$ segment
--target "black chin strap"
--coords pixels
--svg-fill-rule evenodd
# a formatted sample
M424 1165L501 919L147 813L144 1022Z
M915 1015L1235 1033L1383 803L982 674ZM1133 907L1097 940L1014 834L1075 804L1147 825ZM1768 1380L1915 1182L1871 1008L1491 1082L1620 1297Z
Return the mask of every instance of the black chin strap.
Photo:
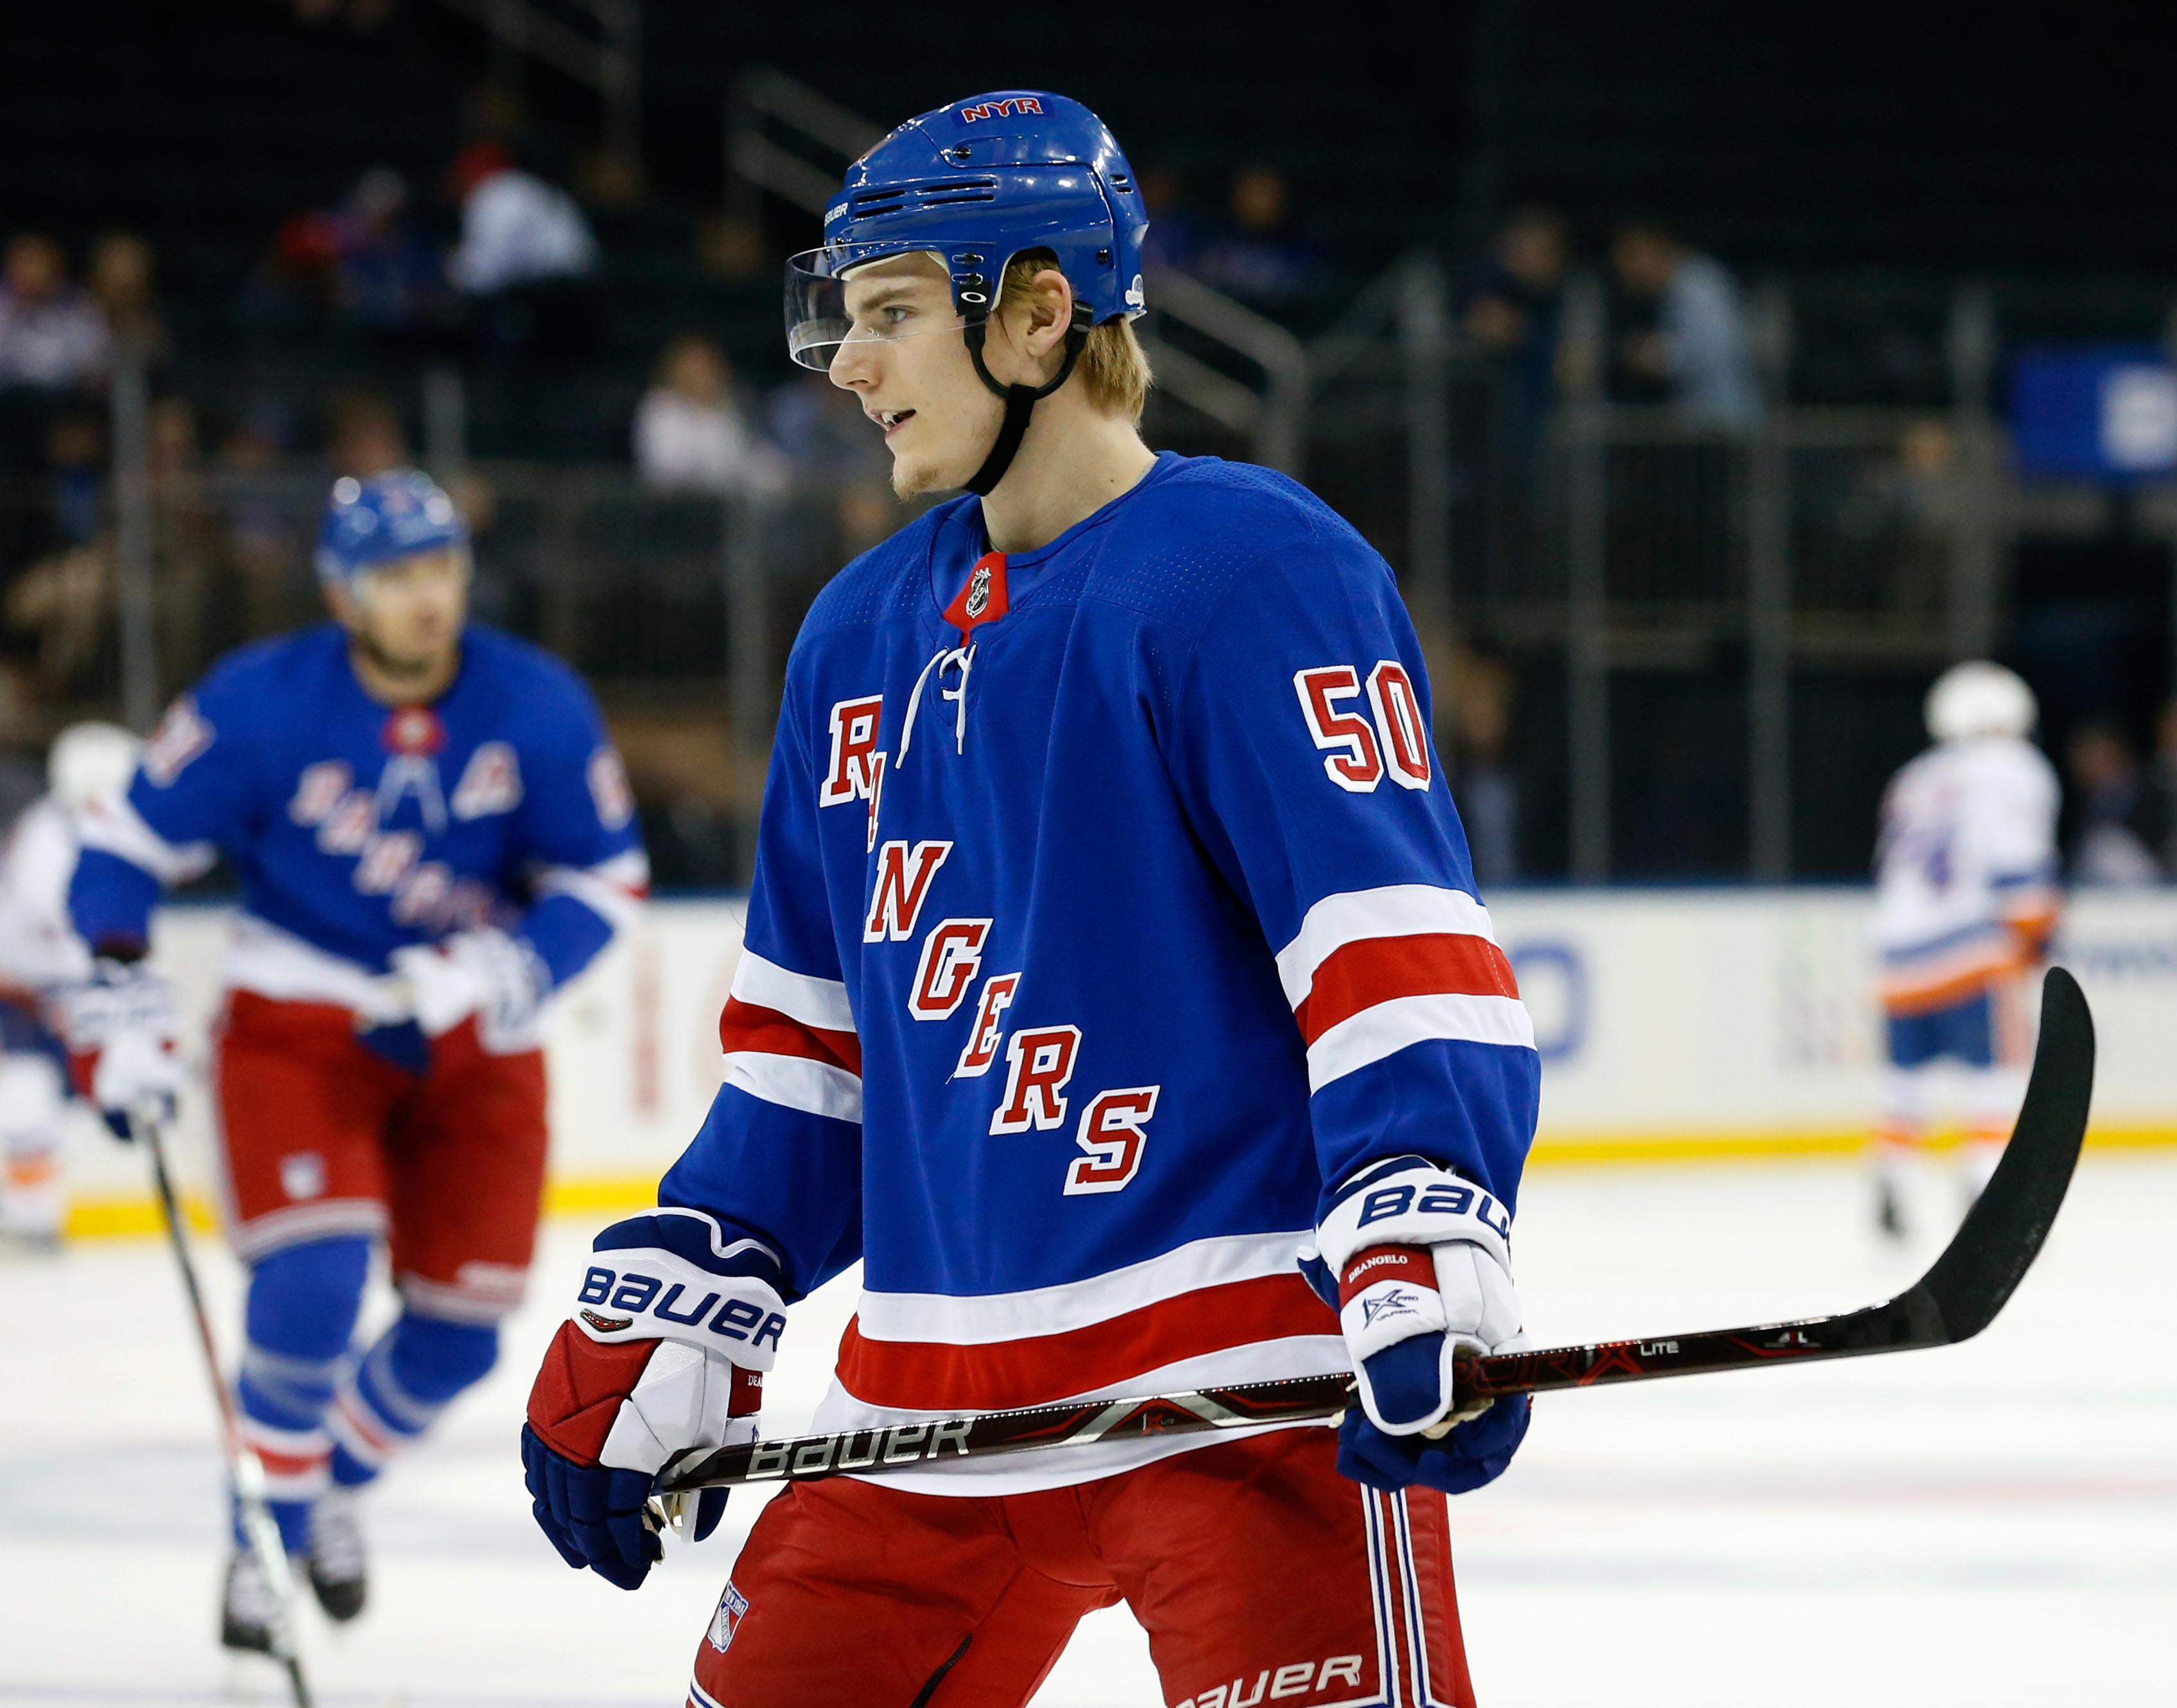
M965 490L979 497L988 495L1005 476L1026 434L1034 402L1058 390L1069 379L1086 341L1086 329L1075 325L1067 334L1063 361L1055 378L1039 388L1018 384L1003 385L995 379L986 366L984 355L985 324L979 320L963 329L963 338L976 371L986 387L1004 400L1005 410L999 432L982 465L965 484Z

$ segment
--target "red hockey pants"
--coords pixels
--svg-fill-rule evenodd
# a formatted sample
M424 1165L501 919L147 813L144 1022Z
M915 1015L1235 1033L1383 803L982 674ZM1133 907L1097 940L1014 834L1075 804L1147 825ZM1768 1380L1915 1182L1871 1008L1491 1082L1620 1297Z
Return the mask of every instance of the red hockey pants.
M1473 1700L1458 1624L1445 1498L1429 1491L1383 1496L1339 1476L1329 1432L1292 1429L1186 1452L1134 1471L1054 1491L996 1497L935 1497L843 1478L792 1487L774 1499L756 1524L697 1657L689 1708L1021 1708L1049 1672L1083 1614L1122 1601L1149 1634L1153 1658L1172 1708L1470 1708Z

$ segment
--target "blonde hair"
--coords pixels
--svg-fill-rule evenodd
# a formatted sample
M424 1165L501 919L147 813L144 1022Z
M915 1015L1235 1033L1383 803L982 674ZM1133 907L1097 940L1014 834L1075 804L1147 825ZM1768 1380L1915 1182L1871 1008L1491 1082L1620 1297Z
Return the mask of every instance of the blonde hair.
M1124 414L1138 426L1153 378L1150 364L1130 321L1118 318L1090 328L1075 370L1093 407L1107 414ZM999 313L1026 304L1032 297L1032 281L1039 272L1056 265L1056 257L1048 250L1030 250L1012 258L1002 277L998 307Z

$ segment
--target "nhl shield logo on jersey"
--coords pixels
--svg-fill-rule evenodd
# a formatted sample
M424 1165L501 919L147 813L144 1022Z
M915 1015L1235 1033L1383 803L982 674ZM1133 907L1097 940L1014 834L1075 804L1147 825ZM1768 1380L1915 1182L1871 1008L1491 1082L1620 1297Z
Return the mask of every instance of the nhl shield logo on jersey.
M1004 554L995 551L985 554L974 566L968 576L944 613L944 620L960 631L964 643L975 626L1006 617L1009 610L1006 559Z
M729 1582L725 1589L707 1634L707 1640L712 1646L723 1652L728 1649L741 1620L749 1613L750 1602Z

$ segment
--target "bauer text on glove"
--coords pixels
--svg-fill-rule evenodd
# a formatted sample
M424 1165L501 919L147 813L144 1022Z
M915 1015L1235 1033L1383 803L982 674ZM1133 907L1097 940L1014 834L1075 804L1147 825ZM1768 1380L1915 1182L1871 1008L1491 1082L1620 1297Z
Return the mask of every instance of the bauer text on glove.
M778 1258L757 1241L735 1236L708 1216L688 1210L661 1209L616 1224L598 1235L572 1312L549 1347L531 1396L523 1438L525 1471L537 1522L570 1567L588 1566L622 1588L636 1588L663 1550L644 1511L657 1473L669 1458L684 1450L754 1441L763 1373L772 1367L784 1321ZM707 1536L723 1513L725 1491L706 1491L698 1506L696 1539Z

